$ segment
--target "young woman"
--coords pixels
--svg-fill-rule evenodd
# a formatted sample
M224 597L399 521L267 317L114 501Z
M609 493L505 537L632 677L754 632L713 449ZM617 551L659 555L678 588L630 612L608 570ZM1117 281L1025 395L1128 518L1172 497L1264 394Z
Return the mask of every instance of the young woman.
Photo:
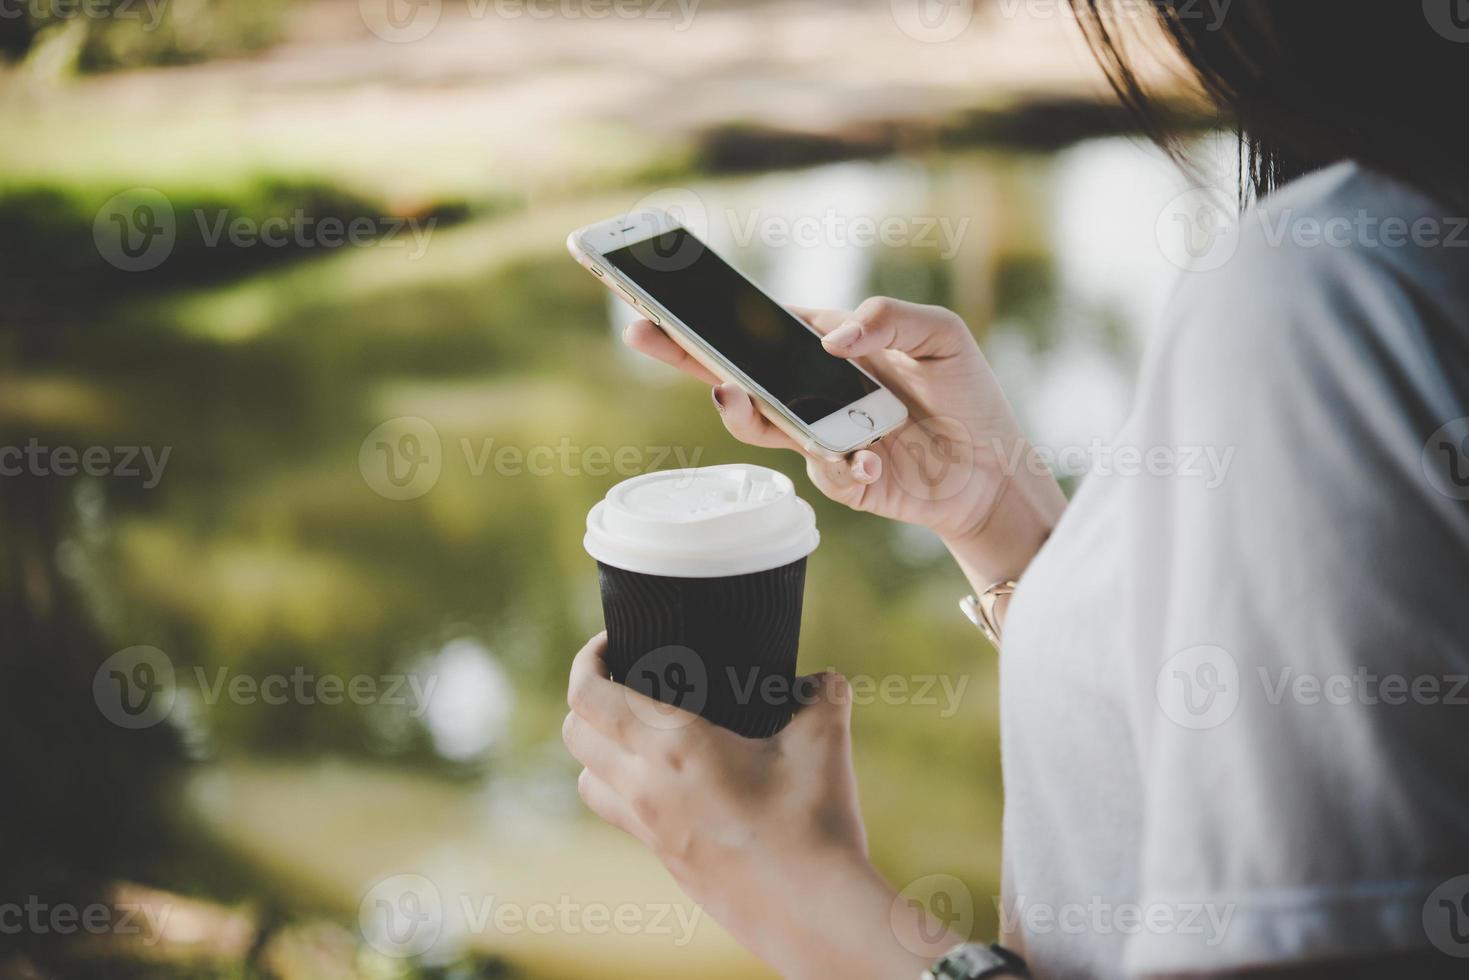
M1002 726L1005 785L1003 939L1037 977L1203 976L1346 977L1461 975L1469 952L1469 506L1469 214L1469 132L1460 103L1469 87L1469 25L1456 0L1348 4L1324 0L1236 0L1224 10L1186 0L1119 4L1120 14L1157 20L1204 90L1240 128L1252 204L1229 262L1181 282L1144 366L1136 404L1116 446L1233 453L1218 485L1178 473L1094 474L1069 504L1043 468L1009 465L1000 447L1025 446L996 380L966 326L950 311L877 298L851 312L807 311L833 356L861 359L908 403L915 422L897 441L925 438L924 419L959 420L974 460L964 492L935 503L904 492L891 440L836 464L809 458L808 473L821 492L856 509L933 528L945 541L1002 632ZM575 659L564 738L584 767L580 792L593 811L648 844L696 900L756 954L788 978L916 978L961 939L891 913L895 892L868 863L852 771L843 680L824 674L822 695L773 740L748 741L698 721L671 732L638 725L602 666L600 636ZM1123 101L1147 115L1150 107L1103 0L1072 0ZM737 388L712 391L729 432L752 445L793 448ZM712 381L650 322L627 331L632 347ZM1024 975L1025 966L972 951L934 970L952 977Z

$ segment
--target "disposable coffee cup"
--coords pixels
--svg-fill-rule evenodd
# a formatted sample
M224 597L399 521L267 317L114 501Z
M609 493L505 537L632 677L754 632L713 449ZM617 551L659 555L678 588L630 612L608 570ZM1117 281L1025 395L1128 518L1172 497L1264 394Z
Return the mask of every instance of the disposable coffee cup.
M685 709L747 737L769 737L789 722L796 701L793 689L807 557L820 543L813 512L784 475L760 466L735 464L648 473L617 484L588 514L584 548L597 561L608 636L607 664L613 679L656 700Z

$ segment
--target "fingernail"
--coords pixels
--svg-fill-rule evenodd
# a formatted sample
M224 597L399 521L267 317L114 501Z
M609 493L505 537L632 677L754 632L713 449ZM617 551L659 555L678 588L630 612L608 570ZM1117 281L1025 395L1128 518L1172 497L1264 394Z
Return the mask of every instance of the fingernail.
M711 390L712 399L718 411L723 414L726 408L725 397L722 389L723 385L716 385Z
M848 348L855 344L861 338L863 329L862 324L855 320L849 320L825 336L822 341L829 347Z
M872 476L870 464L867 458L863 457L855 460L852 467L854 475L861 481L866 482L870 480Z

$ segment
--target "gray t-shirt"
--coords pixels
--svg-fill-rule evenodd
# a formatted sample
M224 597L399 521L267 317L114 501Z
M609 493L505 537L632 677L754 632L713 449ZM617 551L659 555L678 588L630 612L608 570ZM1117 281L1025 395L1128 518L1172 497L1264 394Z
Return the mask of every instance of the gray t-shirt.
M1237 252L1217 270L1186 273L1145 360L1137 401L1103 472L1087 477L1053 537L1027 572L1010 608L1001 669L1005 884L1000 909L1003 938L1026 954L1039 978L1136 976L1430 949L1469 957L1469 442L1469 222L1401 184L1349 164L1297 181L1242 218Z

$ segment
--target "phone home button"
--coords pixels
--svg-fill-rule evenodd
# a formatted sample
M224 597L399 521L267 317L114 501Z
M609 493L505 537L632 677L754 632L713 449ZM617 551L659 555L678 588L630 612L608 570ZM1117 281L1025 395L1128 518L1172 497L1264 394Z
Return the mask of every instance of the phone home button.
M858 409L849 409L848 414L849 418L856 424L862 427L870 430L875 428L875 423L871 416L866 412Z

